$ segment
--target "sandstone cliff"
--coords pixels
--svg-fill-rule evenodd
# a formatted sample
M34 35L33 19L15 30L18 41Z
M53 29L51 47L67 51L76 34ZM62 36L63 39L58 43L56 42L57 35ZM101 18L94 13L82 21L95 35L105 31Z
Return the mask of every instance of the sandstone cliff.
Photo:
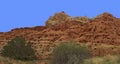
M27 41L29 41L33 44L33 48L35 49L37 57L40 59L47 59L51 58L53 48L58 45L60 41L68 41L70 40L75 41L81 44L85 44L92 49L93 56L102 56L108 54L120 54L120 26L120 19L113 16L113 15L106 12L102 14L97 16L97 17L90 19L89 18L85 16L86 17L74 17L76 18L71 17L63 12L59 12L61 13L56 13L55 15L50 17L46 22L46 26L38 26L34 27L18 28L14 29L9 32L0 32L0 50L1 50L3 46L7 44L7 40L8 41L12 39L16 36L20 36L24 37Z

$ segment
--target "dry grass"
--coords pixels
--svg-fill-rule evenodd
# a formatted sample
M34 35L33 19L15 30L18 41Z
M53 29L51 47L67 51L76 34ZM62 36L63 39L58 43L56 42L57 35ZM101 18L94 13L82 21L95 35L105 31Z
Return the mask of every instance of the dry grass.
M115 56L107 55L108 56L101 57L97 57L85 60L84 64L120 64L120 60L119 56Z
M84 63L82 64L120 64L120 60L119 56L115 56L107 55L108 56L100 57L96 57L84 60ZM50 64L50 60L40 60L28 61L24 61L16 60L8 58L7 58L0 56L0 64Z
M35 61L24 61L16 60L4 57L0 56L0 64L35 64L37 62Z
M16 60L9 58L0 56L0 64L50 64L50 60L39 60L27 61Z

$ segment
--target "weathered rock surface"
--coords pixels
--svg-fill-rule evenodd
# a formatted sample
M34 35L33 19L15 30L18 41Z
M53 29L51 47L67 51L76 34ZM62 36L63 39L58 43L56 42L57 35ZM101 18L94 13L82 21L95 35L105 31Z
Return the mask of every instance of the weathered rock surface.
M51 58L53 48L59 44L61 40L62 41L66 41L70 40L75 41L81 44L85 44L92 49L92 54L95 56L102 56L108 54L120 54L120 19L115 17L110 14L106 12L92 19L90 19L87 17L77 17L73 18L69 16L63 12L59 13L56 13L55 16L51 16L48 20L47 19L46 26L41 26L21 28L14 29L9 32L0 32L0 50L1 50L3 46L7 44L8 41L12 39L16 36L20 36L24 37L27 41L29 41L33 44L33 48L35 49L37 57L40 59L47 59Z

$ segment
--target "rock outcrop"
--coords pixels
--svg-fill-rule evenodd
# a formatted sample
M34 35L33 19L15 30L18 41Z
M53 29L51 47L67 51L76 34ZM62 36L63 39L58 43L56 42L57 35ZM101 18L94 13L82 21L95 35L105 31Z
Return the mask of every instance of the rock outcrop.
M92 56L102 56L108 54L120 54L120 26L120 19L115 17L111 14L107 13L107 12L100 15L92 19L90 19L87 17L77 17L73 18L69 16L63 12L59 13L57 13L53 16L52 16L47 20L46 25L47 26L40 26L32 27L20 28L14 29L9 32L0 32L0 50L2 49L4 45L6 45L8 41L12 39L16 36L21 36L25 38L26 40L31 42L33 47L34 48L36 52L36 56L40 59L47 59L51 58L53 48L58 45L61 41L67 41L71 40L81 44L86 44L92 51L90 52L94 55Z
M67 14L66 15L64 11L63 11L59 13L55 13L55 15L50 17L47 21L46 24L46 26L55 25L59 24L60 23L64 23L65 21L69 16Z

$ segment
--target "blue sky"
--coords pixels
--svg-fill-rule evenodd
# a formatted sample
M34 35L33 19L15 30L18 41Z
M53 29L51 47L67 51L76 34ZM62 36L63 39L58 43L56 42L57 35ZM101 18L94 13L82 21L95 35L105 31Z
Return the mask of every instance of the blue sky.
M55 12L59 12L64 11L69 15L74 17L77 16L87 16L91 18L96 16L96 15L100 14L104 12L109 12L115 16L119 18L120 16L120 0L0 0L0 32L4 32L9 31L14 28L25 27L40 26L44 26L46 21L49 17L50 16L54 15Z

